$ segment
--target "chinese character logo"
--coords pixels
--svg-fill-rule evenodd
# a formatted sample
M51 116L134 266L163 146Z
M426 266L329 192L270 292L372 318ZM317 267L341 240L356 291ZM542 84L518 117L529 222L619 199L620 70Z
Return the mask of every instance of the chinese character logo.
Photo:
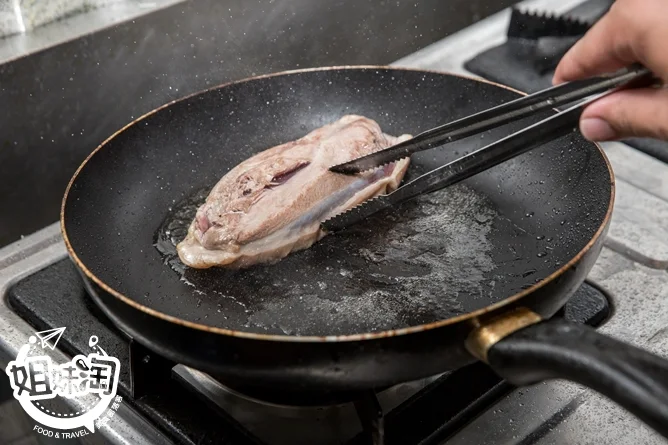
M15 360L10 362L6 369L14 395L26 412L36 421L48 427L64 430L71 430L84 427L93 433L95 424L104 425L114 413L110 411L104 418L99 419L113 401L113 412L117 409L121 400L121 396L116 396L120 365L117 358L109 356L98 344L97 336L90 336L89 345L94 351L85 356L80 354L68 362L56 365L46 353L48 349L54 350L64 331L65 327L38 332L29 338L28 343L22 346ZM48 403L59 397L64 399L91 398L92 394L92 401L88 401L79 409L72 412L61 412Z

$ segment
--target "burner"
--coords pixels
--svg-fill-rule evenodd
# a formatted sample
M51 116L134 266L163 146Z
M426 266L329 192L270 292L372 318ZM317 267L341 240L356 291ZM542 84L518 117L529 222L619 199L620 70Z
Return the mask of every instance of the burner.
M65 258L16 283L8 292L8 300L12 308L38 330L64 326L78 326L64 332L59 345L65 353L72 355L86 350L89 335L94 333L104 339L106 351L127 365L121 367L119 391L131 405L177 443L191 444L258 445L344 444L349 445L414 445L441 444L514 388L480 362L455 371L415 382L409 382L367 393L299 393L276 388L266 388L220 379L170 362L128 338L111 324L97 308L86 293L76 270L69 260ZM606 297L594 287L584 283L557 317L597 326L606 319L610 310Z
M365 392L344 391L340 392L303 392L292 389L285 389L274 387L267 387L250 385L244 382L234 382L229 379L222 379L214 377L217 383L225 390L235 395L257 403L277 406L289 408L306 407L324 407L354 402L366 398L369 394ZM378 394L388 388L382 388L372 394Z

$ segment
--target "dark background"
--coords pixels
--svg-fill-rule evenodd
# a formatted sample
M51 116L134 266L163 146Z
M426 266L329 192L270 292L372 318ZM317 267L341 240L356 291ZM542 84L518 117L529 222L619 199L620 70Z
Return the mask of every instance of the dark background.
M356 0L326 1L298 0L253 1L245 0L194 0L167 8L134 20L8 63L0 67L0 247L58 220L61 198L68 181L82 160L100 143L131 120L171 100L231 80L281 70L329 65L388 64L513 3L513 1L469 0L374 1Z

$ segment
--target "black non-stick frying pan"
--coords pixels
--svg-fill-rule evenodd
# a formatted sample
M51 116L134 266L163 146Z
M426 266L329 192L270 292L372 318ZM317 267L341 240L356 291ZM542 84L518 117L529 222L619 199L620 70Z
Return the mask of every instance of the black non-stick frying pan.
M179 241L205 194L229 169L261 150L295 139L350 112L375 119L387 134L413 134L512 99L519 93L490 83L441 73L380 67L357 67L304 70L254 78L221 86L169 104L141 118L114 134L89 156L74 175L63 200L61 222L66 245L93 298L122 330L158 354L214 375L232 386L246 389L279 388L305 394L361 392L440 373L482 359L511 383L523 385L551 378L564 378L588 385L617 401L662 433L668 434L668 364L662 359L580 326L555 321L541 322L557 312L584 280L600 252L614 202L614 180L603 151L574 133L504 163L455 186L419 198L324 239L311 248L292 255L277 264L238 270L187 270L174 256L174 243ZM543 114L445 147L414 155L407 177L413 177L543 118Z

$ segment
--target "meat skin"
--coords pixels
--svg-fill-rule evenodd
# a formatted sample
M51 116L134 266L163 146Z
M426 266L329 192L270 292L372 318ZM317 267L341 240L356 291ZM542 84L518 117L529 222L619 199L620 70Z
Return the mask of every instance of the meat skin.
M178 256L187 267L203 269L213 267L243 268L262 263L274 263L294 252L309 247L326 235L319 224L323 220L373 197L391 192L398 187L411 161L406 159L353 176L329 172L329 167L379 150L411 138L409 134L396 137L384 134L376 122L363 116L347 115L338 120L315 130L300 139L273 147L259 153L239 164L222 177L212 189L203 205L199 208L184 240L177 245Z

